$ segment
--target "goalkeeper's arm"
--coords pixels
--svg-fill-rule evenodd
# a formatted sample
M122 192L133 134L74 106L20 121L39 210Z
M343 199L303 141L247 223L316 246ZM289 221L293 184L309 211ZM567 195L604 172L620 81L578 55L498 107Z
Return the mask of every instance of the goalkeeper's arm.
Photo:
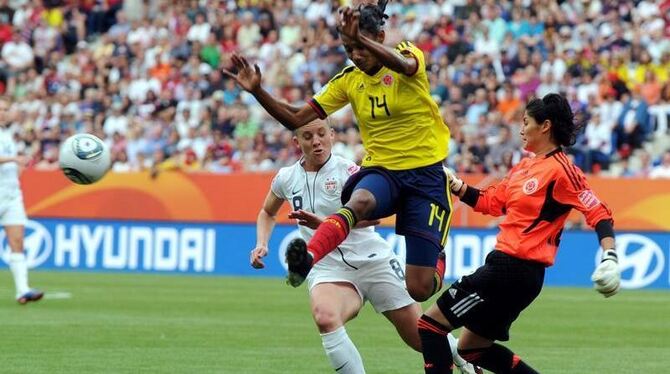
M594 283L595 289L606 297L612 296L618 292L620 287L620 271L618 265L618 259L615 247L615 243L613 227L611 220L602 220L597 223L595 228L599 239L602 252L601 262L597 266L591 278Z

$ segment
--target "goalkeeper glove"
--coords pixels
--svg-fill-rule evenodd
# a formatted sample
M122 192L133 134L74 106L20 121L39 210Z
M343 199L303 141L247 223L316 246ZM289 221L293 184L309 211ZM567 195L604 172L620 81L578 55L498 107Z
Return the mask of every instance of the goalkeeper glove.
M444 167L444 171L447 177L449 185L451 192L455 194L459 194L464 185L464 182L455 175L452 170L446 167Z
M596 268L591 277L591 279L594 283L595 289L606 297L612 296L618 292L620 287L620 273L616 251L613 249L609 249L603 253L601 261Z

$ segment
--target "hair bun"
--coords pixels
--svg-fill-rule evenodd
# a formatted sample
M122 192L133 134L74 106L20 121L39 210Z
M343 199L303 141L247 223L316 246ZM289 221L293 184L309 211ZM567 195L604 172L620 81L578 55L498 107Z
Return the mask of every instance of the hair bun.
M359 22L360 28L373 34L376 34L380 32L385 23L385 19L389 18L385 11L388 0L379 0L377 4L371 3L364 3L359 6L360 18Z

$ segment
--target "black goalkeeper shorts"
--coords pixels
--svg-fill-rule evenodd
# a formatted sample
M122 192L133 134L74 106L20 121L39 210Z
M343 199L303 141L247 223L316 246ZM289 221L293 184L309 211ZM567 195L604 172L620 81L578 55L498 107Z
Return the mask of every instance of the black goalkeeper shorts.
M437 301L437 305L454 329L464 326L473 332L483 337L493 340L509 341L509 330L511 325L525 308L539 295L544 281L545 265L540 263L516 258L494 249L486 258L485 264L470 275L463 277L443 293Z

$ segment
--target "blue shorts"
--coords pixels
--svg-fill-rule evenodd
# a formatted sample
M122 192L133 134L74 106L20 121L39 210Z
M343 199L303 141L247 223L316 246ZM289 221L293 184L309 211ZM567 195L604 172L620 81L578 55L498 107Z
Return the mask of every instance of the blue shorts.
M435 266L439 252L443 249L447 239L452 213L452 204L446 176L441 163L438 163L420 168L405 170L389 170L382 167L365 167L350 177L343 188L342 197L342 203L346 205L355 189L362 188L369 190L377 197L376 190L384 189L383 198L377 198L377 206L369 219L380 219L396 214L396 233L406 237L407 247L407 264L422 266ZM364 177L374 175L384 177L375 179L387 182L385 186L372 184L372 188L365 182Z

